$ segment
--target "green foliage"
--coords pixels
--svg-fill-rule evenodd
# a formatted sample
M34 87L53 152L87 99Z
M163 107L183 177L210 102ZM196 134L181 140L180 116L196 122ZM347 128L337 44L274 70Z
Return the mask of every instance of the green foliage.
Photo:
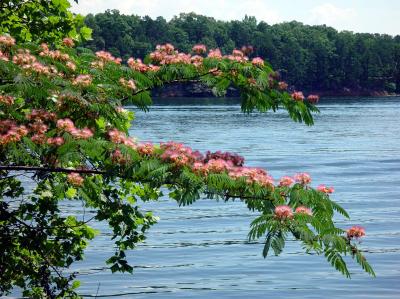
M275 73L269 65L259 66L245 60L238 61L227 58L204 58L201 64L177 62L161 65L156 68L141 64L139 68L130 61L127 66L107 54L92 52L81 48L73 49L60 45L52 49L32 43L9 45L0 45L4 55L0 62L0 239L2 251L0 255L0 294L8 294L15 287L20 287L28 298L77 298L76 288L80 285L68 268L75 262L83 259L86 246L97 234L90 226L91 221L103 221L109 225L115 253L105 261L112 272L132 272L133 268L126 257L126 250L134 249L145 240L148 231L158 220L151 212L143 211L138 207L141 201L157 200L162 196L161 187L181 206L192 204L204 194L210 198L228 200L240 198L250 210L259 212L260 216L253 221L249 235L250 240L266 237L263 255L267 256L271 248L277 256L281 253L288 238L294 238L302 243L306 251L325 255L329 263L345 275L349 276L342 255L350 254L365 271L373 275L373 271L351 238L344 236L344 231L336 227L333 218L336 212L348 217L346 211L330 199L328 194L315 190L300 181L291 186L274 185L263 170L232 165L231 154L225 159L208 159L179 144L173 143L155 145L138 143L126 135L135 115L122 109L121 104L132 103L146 111L151 103L150 90L176 82L200 81L214 89L220 96L231 86L236 87L242 94L242 110L247 113L285 110L293 121L313 125L313 113L319 110L309 101L296 101L286 91L279 89ZM278 205L289 205L292 210L304 205L312 210L313 216L295 212L293 217L278 218L275 210ZM79 218L68 214L63 207L64 201L76 201L82 204L83 209L91 211L91 218L84 214ZM30 184L21 184L28 177Z
M0 34L7 33L16 38L19 42L26 41L43 41L53 43L59 43L64 37L70 37L76 40L85 41L91 38L92 29L84 25L84 18L80 15L75 15L69 11L70 5L69 0L14 0L12 1L1 1L0 6ZM78 2L78 0L73 1Z
M297 22L284 23L269 25L263 21L259 22L253 17L246 17L241 21L218 21L213 18L191 13L183 13L168 22L162 17L155 19L133 15L124 15L115 10L93 15L89 14L85 20L86 25L93 29L93 39L84 44L94 50L113 50L123 57L143 57L158 44L170 42L184 52L190 51L192 45L202 43L211 48L219 48L225 53L230 53L233 49L248 45L254 46L254 56L264 57L279 71L283 79L300 90L321 91L333 91L337 93L345 93L349 89L355 92L360 91L366 92L377 91L400 92L400 58L399 54L400 38L382 34L355 33L347 31L339 32L328 26L310 26Z

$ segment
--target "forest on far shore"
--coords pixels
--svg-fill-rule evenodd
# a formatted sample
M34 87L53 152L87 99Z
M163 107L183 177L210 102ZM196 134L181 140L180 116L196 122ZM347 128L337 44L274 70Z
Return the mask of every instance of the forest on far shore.
M84 45L94 50L106 50L117 56L126 59L130 57L143 58L159 44L172 43L179 51L190 52L193 45L201 43L210 48L220 48L224 54L229 53L235 48L240 48L246 44L254 47L252 57L257 56L265 58L293 88L309 91L348 93L366 92L371 94L377 92L400 93L400 35L394 36L383 34L357 33L346 31L338 32L335 28L324 26L309 26L295 21L271 25L252 17L247 16L241 21L220 21L213 18L193 13L183 13L168 21L161 16L154 19L147 16L125 15L116 10L94 15L86 15L85 23L93 29L93 39Z

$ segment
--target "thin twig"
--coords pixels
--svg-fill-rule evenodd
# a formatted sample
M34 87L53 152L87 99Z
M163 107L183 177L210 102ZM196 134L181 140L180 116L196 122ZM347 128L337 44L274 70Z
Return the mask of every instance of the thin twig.
M73 173L77 173L98 174L106 174L106 172L104 171L89 169L78 169L62 168L58 167L54 168L48 167L23 166L8 165L6 166L2 165L1 167L0 165L0 170L19 171L39 171L52 172Z

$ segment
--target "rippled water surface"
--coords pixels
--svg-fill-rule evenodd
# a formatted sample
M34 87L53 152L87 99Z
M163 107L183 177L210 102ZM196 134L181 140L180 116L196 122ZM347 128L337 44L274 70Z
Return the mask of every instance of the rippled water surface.
M154 210L161 220L150 231L147 241L136 250L129 253L129 259L135 266L134 274L112 274L104 268L104 260L114 253L106 227L98 224L102 232L87 251L86 260L78 265L82 286L80 291L88 296L102 298L222 298L400 298L400 97L369 99L323 99L320 104L321 114L315 117L316 125L311 127L290 122L285 112L244 115L235 100L201 99L158 100L149 113L137 112L131 134L152 142L172 140L180 141L200 150L220 150L236 152L244 156L249 165L264 167L276 178L302 171L311 172L314 184L327 183L335 187L336 191L333 198L350 211L352 221L336 218L342 227L359 224L365 227L368 235L362 245L377 274L374 280L357 267L350 266L353 278L349 280L333 270L321 257L305 255L296 243L288 242L285 252L279 257L271 256L264 260L261 255L262 244L247 244L246 240L249 224L256 214L249 212L241 202L222 203L209 200L201 200L188 207L180 207L167 197L156 203L147 204L141 208ZM81 206L71 206L71 210L78 212Z

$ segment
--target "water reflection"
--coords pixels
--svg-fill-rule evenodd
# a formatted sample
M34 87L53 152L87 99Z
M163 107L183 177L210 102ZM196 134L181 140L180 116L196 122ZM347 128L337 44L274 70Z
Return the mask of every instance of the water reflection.
M106 227L102 224L96 224L103 232L88 249L87 260L78 265L83 283L80 290L89 297L110 298L285 298L400 298L400 292L400 139L398 117L400 110L400 98L382 98L322 99L320 105L321 113L316 116L316 126L308 127L290 122L284 112L246 115L241 113L238 99L157 99L149 114L138 111L131 133L143 140L161 141L172 140L181 141L199 150L220 150L233 151L245 156L249 165L264 167L276 178L301 171L309 171L313 177L313 184L327 183L336 187L334 198L353 215L350 223L342 218L337 218L339 225L359 224L365 226L368 236L362 244L377 273L377 279L368 278L358 267L349 267L354 279L347 280L333 270L321 257L304 254L297 243L289 241L285 252L279 257L270 256L265 261L261 256L262 244L245 242L249 224L255 214L245 209L240 201L225 203L201 199L192 206L179 208L174 201L165 198L159 202L145 203L142 208L153 210L160 218L160 222L150 232L148 240L136 250L129 253L129 258L135 266L133 275L112 274L104 268L103 261L114 253ZM78 214L80 206L74 208Z

